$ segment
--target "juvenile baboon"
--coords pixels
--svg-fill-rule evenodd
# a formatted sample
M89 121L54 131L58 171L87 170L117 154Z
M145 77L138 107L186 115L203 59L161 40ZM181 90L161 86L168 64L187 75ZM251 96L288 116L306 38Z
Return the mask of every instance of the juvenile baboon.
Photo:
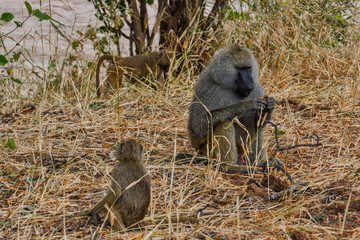
M189 113L188 130L192 146L197 150L199 150L199 154L215 158L218 154L221 158L221 169L228 172L236 171L238 165L246 160L247 165L256 165L256 163L263 163L265 156L265 152L262 148L262 141L263 137L262 128L264 124L264 120L270 120L272 115L275 103L274 98L266 96L262 86L258 78L258 64L253 54L249 49L235 45L229 45L222 49L216 51L212 60L207 67L198 77L195 87L195 92L192 103L189 109Z
M171 58L173 57L173 52L164 51L166 52L161 51L159 52L157 51L147 54L125 57L121 57L113 55L105 55L101 56L97 64L96 71L96 82L97 94L99 98L101 94L99 74L100 76L100 68L104 60L112 61L112 63L107 70L107 78L105 81L105 91L114 90L121 88L122 84L122 79L124 75L133 85L137 81L141 81L152 86L156 86L157 84L151 81L147 81L143 79L152 73L155 77L157 79L158 83L162 82L161 78L161 74L169 70Z
M150 176L148 175L144 165L144 155L142 146L134 140L129 140L117 145L114 153L117 161L117 164L111 172L112 181L106 196L92 209L84 214L91 215L95 223L98 221L98 214L103 208L111 209L110 215L113 215L115 219L111 223L114 230L119 231L136 223L143 219L147 211L150 201L151 189Z

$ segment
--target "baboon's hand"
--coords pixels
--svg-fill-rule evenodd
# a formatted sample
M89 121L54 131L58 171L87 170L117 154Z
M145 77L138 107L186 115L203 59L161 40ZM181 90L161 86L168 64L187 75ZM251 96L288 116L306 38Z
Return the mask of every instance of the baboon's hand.
M254 108L259 111L263 111L262 112L267 108L267 102L265 98L260 98L253 100L255 101L255 105Z
M96 225L98 225L100 222L100 218L98 213L93 213L92 216L92 222Z
M92 217L91 218L91 222L95 224L96 225L100 222L100 218L98 213L97 213L92 210L87 210L83 212L82 211L81 216L85 217L88 216Z
M265 110L270 111L274 109L275 105L275 99L273 97L265 96L264 97L267 103L266 108Z
M99 223L100 222L100 218L98 213L93 211L94 210L89 210L85 211L80 215L85 216L90 216L92 220L91 220L95 225Z
M88 210L84 211L79 215L84 216L91 216L92 215L92 211L91 210Z

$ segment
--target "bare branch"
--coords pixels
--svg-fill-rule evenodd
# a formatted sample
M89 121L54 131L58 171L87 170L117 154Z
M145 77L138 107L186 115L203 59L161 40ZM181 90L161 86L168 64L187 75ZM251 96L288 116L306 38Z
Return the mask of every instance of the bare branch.
M129 6L132 11L132 15L131 18L133 26L132 27L132 32L134 33L130 34L130 35L132 39L136 45L136 53L139 54L144 52L145 40L144 34L142 30L142 26L140 16L137 5L136 0L131 0L127 2L129 2Z
M314 135L316 138L316 143L314 144L299 144L290 146L280 147L280 145L278 137L278 126L281 124L275 124L270 121L266 121L266 123L268 123L274 127L276 145L276 149L272 157L271 157L269 161L270 165L279 170L285 173L289 180L293 183L294 183L293 179L289 173L284 169L284 166L280 159L276 157L278 153L286 150L295 148L308 146L309 147L316 147L322 145L319 141L320 141L320 139L317 134L313 133L312 136ZM265 167L264 165L264 173L265 171L266 165Z
M221 11L219 10L223 10L227 5L227 0L216 0L216 1L210 13L207 18L206 22L203 26L202 29L205 30L213 23L217 15L220 15Z

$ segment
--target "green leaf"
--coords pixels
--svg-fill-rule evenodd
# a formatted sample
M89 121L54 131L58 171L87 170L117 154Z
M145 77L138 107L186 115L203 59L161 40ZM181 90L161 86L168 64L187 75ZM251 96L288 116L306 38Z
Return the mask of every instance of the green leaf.
M101 106L105 103L101 102L95 102L97 103L93 103L89 104L89 107L92 108L96 108Z
M126 9L126 4L124 0L121 0L119 4L119 8L121 12L121 13L125 13Z
M48 15L43 13L38 9L37 9L33 11L34 16L35 16L41 20L49 20L52 18Z
M285 131L279 130L277 130L277 135L281 135L285 134Z
M32 8L29 2L25 1L25 4L29 14L30 16L32 13Z
M14 17L15 16L11 13L6 12L2 14L0 19L3 21L8 22L10 22Z
M72 47L75 51L79 46L79 41L73 41L72 43Z
M61 31L60 30L53 22L53 20L50 22L52 26L56 31L60 35L68 41L71 41L66 37L68 36L64 36L66 35Z
M23 84L22 83L19 79L16 79L13 77L10 78L15 82L19 84Z
M102 32L107 32L108 31L108 27L104 26L101 26L100 28L99 26L99 30Z
M22 23L18 21L14 21L14 23L15 23L17 27L22 27Z
M17 53L14 53L13 55L13 59L16 63L18 61L22 53L21 51Z
M56 67L56 66L55 62L51 60L51 61L47 69L48 70L50 71L55 69Z
M147 3L151 5L154 3L154 0L147 0Z
M12 139L8 139L7 144L8 147L12 150L16 149L16 145L14 140Z
M357 169L354 175L354 176L358 177L360 174L360 168L358 169Z
M0 54L0 66L5 66L8 61L7 60L5 56Z

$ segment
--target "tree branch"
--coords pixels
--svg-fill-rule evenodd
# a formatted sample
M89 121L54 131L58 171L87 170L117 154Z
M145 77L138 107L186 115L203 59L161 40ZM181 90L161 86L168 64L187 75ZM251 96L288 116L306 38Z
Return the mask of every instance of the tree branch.
M136 53L139 54L144 52L145 40L144 34L142 31L142 26L140 17L139 12L137 6L136 0L130 0L129 2L129 6L131 10L132 8L133 13L131 17L132 22L133 26L132 30L133 34L131 34L132 38L136 45Z
M321 146L320 139L317 134L313 133L313 134L316 138L316 143L314 144L299 144L290 146L280 147L280 145L278 137L278 126L281 124L275 124L270 121L266 121L266 123L268 123L274 127L276 145L276 149L273 155L269 160L270 166L274 166L277 169L285 173L289 180L293 183L294 183L293 179L289 173L284 169L284 166L280 159L276 157L278 153L286 150L295 148L308 146L309 147L314 147ZM265 165L263 171L265 174L266 167Z

